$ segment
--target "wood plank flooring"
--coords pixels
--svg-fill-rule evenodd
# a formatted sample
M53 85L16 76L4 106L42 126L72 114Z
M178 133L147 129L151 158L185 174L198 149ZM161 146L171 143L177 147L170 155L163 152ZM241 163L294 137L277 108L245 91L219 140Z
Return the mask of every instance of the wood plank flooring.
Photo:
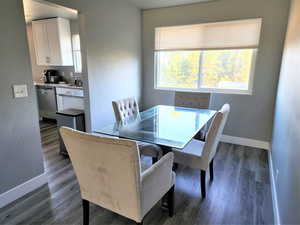
M235 145L220 143L215 162L215 179L213 183L209 183L209 175L207 179L207 198L203 201L200 196L200 171L179 166L177 173L175 200L175 214L174 218L169 218L167 212L162 211L158 203L145 218L145 225L187 225L210 224L273 224L272 204L268 168L267 151ZM58 154L59 143L56 123L42 122L41 129L45 169L49 180L48 184L29 194L0 210L0 225L73 225L82 224L82 211L79 187L69 159ZM90 214L90 225L123 225L134 224L132 221L95 205L91 205ZM150 164L150 159L143 158L143 163Z

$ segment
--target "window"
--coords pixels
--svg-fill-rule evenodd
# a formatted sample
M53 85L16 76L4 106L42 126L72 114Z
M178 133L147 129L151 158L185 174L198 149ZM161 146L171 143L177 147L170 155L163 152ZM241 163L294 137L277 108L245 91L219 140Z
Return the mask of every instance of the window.
M217 92L223 90L240 90L247 93L250 88L252 69L252 62L254 61L256 50L252 49L242 49L238 50L222 50L192 51L175 51L157 52L157 87L160 88L202 90L206 91Z
M253 73L260 36L261 23L261 19L246 20L207 24L172 27L168 27L156 28L155 65L156 69L155 76L155 88L160 89L223 93L246 94L251 94L252 90Z
M76 34L72 35L73 54L74 65L74 69L75 73L82 73L82 66L81 51L80 42L80 38L79 34Z

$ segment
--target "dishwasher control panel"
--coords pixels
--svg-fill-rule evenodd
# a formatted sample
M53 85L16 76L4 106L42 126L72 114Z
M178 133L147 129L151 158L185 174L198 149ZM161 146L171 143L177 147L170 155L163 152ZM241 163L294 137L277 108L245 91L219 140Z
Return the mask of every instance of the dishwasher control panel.
M59 95L73 96L76 97L84 97L84 95L83 90L79 89L65 88L56 88L56 94Z

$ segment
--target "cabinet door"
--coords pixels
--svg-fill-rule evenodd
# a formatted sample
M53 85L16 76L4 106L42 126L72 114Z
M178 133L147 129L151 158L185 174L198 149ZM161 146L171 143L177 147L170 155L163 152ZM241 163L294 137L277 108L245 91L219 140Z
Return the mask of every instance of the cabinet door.
M50 61L49 48L47 34L47 32L45 24L39 21L35 22L34 20L32 23L34 45L36 56L37 65L48 65Z
M72 48L71 37L70 24L69 20L62 18L57 18L58 22L59 35L60 45L61 57L62 61L62 65L67 66L73 66L73 59Z
M84 110L84 98L80 97L68 96L61 96L60 99L61 97L62 105L61 104L62 108L62 109L59 110L74 109Z
M49 45L49 49L50 61L49 65L58 66L62 65L61 51L60 46L60 36L58 28L58 24L57 19L51 19L46 22L46 27Z

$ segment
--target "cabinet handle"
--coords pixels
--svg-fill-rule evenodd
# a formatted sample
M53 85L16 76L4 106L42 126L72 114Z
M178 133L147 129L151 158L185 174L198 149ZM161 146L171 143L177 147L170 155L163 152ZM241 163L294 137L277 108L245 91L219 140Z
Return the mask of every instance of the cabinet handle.
M46 57L46 63L50 63L51 61L50 57Z

